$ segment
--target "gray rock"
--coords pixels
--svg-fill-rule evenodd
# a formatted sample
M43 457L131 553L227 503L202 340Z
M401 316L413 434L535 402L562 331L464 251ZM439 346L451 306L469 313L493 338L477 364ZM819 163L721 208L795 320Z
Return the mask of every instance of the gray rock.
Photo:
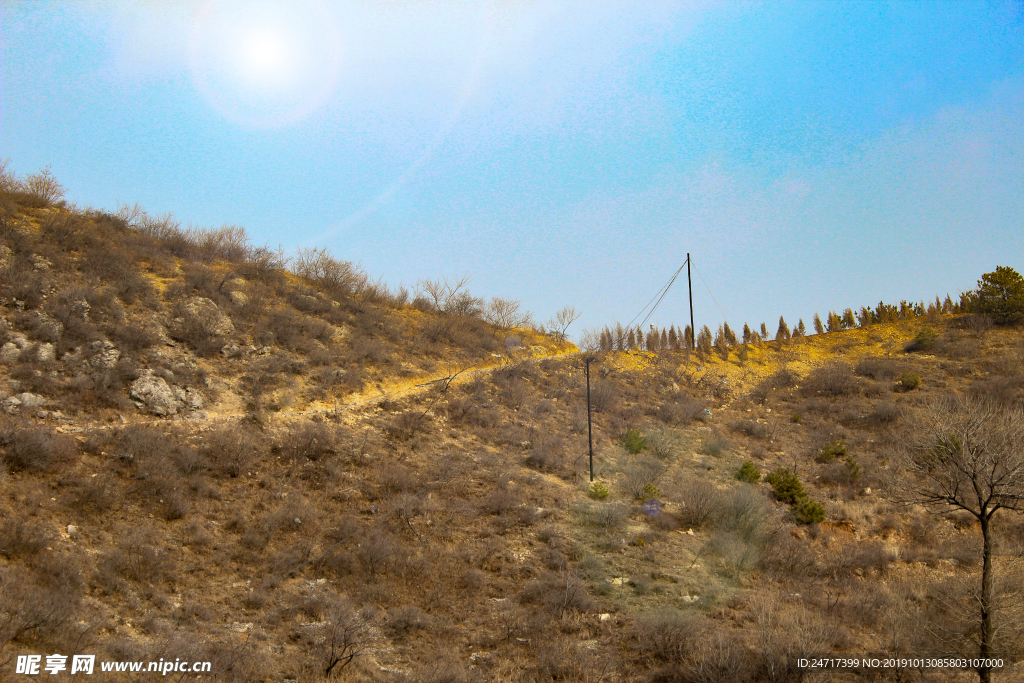
M190 319L186 322L200 325L209 334L216 336L228 335L234 332L234 326L230 319L221 312L218 307L212 300L202 297L194 297L188 301L183 308L184 315Z
M52 268L52 263L40 255L32 255L29 259L33 264L33 268L38 271L48 271Z
M154 376L151 370L147 370L144 375L135 380L130 387L130 397L144 408L153 414L161 416L175 415L185 404L176 397L171 388L163 378Z
M221 348L221 354L228 358L236 357L241 355L241 348L238 344L230 343Z
M44 397L36 394L26 392L18 394L14 397L19 400L22 408L35 408L44 405L47 401Z
M202 409L205 405L205 401L200 393L194 390L175 387L172 390L176 399L184 406L194 410Z
M14 344L19 350L23 350L27 347L31 345L31 343L23 333L17 332L8 333L9 342Z
M21 402L18 398L12 396L3 400L0 404L5 412L12 415L20 414Z
M232 304L238 306L243 306L247 304L248 298L246 294L240 291L231 291L228 296Z
M40 362L53 362L56 358L55 349L53 343L41 343L38 348L36 355L37 360Z
M89 358L86 364L97 369L108 369L114 367L119 360L121 352L109 340L91 342L86 348L86 354Z
M0 349L0 363L12 363L17 361L21 354L21 350L12 342L6 342Z

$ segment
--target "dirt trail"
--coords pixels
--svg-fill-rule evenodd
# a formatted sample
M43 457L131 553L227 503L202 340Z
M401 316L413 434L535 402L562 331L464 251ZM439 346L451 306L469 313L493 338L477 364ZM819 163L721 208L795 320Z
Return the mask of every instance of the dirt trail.
M402 382L395 382L385 385L378 383L371 389L348 396L346 401L333 404L315 402L300 410L284 410L273 413L275 418L286 420L292 418L318 414L349 412L387 400L396 400L427 391L432 387L444 382L456 385L482 373L488 373L510 364L525 363L535 363L542 360L564 358L580 354L577 350L517 359L509 359L505 362L462 369L451 369L446 373L427 378L419 378ZM91 429L119 429L130 425L151 424L164 424L169 421L165 418L140 415L133 419L122 418L122 424L100 425L63 425L57 430L72 433ZM175 420L188 424L212 424L228 422L245 418L248 412L237 410ZM239 401L225 401L237 406Z

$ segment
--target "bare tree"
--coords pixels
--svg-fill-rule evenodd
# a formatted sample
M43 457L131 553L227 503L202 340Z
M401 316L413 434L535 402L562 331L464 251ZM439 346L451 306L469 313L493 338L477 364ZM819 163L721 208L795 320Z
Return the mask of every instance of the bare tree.
M367 284L368 278L357 266L350 262L336 259L324 248L319 249L311 248L298 248L292 267L293 273L311 280L331 294L345 296L359 293Z
M523 310L521 302L517 300L498 297L494 297L489 302L484 313L485 320L502 329L521 328L530 324L532 317L528 311Z
M981 683L991 683L992 671L985 660L993 655L999 624L995 623L996 605L993 518L1000 509L1024 512L1024 412L983 399L954 397L931 404L921 412L919 427L898 454L900 462L910 476L896 489L894 497L901 502L920 504L937 513L961 510L973 515L979 522L983 542L981 591L978 602L979 652L981 664L977 669Z
M575 308L571 306L566 306L558 312L547 324L552 330L553 335L560 340L564 340L567 335L567 328L580 317L581 313L577 312Z
M425 296L436 311L446 314L466 316L474 316L482 314L483 300L471 295L467 288L469 280L468 275L456 280L449 282L446 277L439 280L421 280L418 284L419 291Z

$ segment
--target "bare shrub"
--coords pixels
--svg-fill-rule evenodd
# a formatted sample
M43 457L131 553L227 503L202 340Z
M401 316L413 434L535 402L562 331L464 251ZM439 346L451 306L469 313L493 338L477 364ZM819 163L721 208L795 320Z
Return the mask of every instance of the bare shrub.
M811 372L804 381L803 389L807 394L812 395L818 394L834 398L855 393L858 388L858 382L849 364L843 361L834 360L825 363Z
M680 664L685 663L698 642L705 636L708 627L698 615L686 614L671 608L665 608L660 611L640 619L636 623L636 639L641 649L665 663Z
M410 440L417 434L425 430L429 422L424 411L418 410L414 408L400 413L391 418L385 426L385 431L387 435L396 440L402 442Z
M690 476L681 481L677 480L672 486L672 494L684 505L680 515L683 524L697 528L704 527L713 523L721 516L726 502L723 495L710 480Z
M328 678L338 674L359 657L367 654L372 644L372 635L366 620L360 616L352 604L344 600L337 600L328 608L324 622L306 627L304 633L306 640L313 649L318 674Z
M565 442L558 434L545 436L533 447L525 462L527 466L540 470L559 471L563 468L565 453Z
M751 391L750 397L757 402L761 404L765 403L773 392L777 390L794 386L798 378L794 373L787 368L783 367L772 375L758 382Z
M382 464L378 471L378 480L383 491L388 495L392 495L414 490L417 486L417 480L415 475L412 470L400 463L392 462Z
M12 469L33 472L49 471L69 462L75 457L77 450L74 440L69 437L44 428L18 428L0 434L0 443L3 461Z
M769 424L757 422L756 420L746 419L731 419L728 424L729 428L743 433L754 438L763 439L767 439L773 434Z
M858 375L878 380L893 380L901 374L903 370L902 364L897 359L881 356L866 356L859 359L854 369Z
M393 612L389 616L387 625L389 633L394 637L401 637L409 634L414 631L427 628L430 624L430 620L427 614L421 609L414 605L407 605Z
M334 427L325 423L308 422L293 428L283 437L275 447L284 460L300 463L308 461L315 462L336 455L338 451L338 438Z
M330 255L325 247L317 249L313 248L300 248L290 267L294 273L311 281L333 296L347 297L358 293L367 285L368 277L353 263L336 259Z
M596 503L584 502L576 509L583 524L607 531L617 530L624 523L627 513L627 507L621 503Z
M52 586L35 581L25 568L15 565L0 568L0 648L4 648L9 642L30 643L44 642L71 619L77 605L77 595L66 586Z
M902 410L900 406L891 400L883 400L876 404L870 416L870 420L877 424L890 424L895 422L902 416Z
M38 524L22 519L7 518L0 523L0 554L8 559L23 558L29 558L34 556L44 549L51 540L46 530Z
M682 392L678 392L656 406L654 416L661 421L671 425L686 425L694 421L702 421L706 418L705 403Z
M623 468L622 472L617 482L618 487L634 499L640 499L644 497L644 488L648 485L657 485L666 470L666 466L656 458L636 457L629 460Z
M568 611L586 612L593 609L593 601L587 590L585 580L573 572L567 570L556 573L547 572L537 579L526 584L520 596L521 602L537 604L548 608L560 618Z
M604 380L598 380L591 386L591 404L593 409L597 412L611 412L617 409L621 401L621 393L617 387L612 383Z
M240 426L226 426L206 434L203 440L203 450L214 472L234 478L246 472L256 458L263 452L262 439L252 431Z

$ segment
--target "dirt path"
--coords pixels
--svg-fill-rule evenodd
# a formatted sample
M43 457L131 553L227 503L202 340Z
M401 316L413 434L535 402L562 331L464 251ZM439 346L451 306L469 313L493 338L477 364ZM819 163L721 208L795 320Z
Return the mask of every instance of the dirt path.
M286 420L293 418L321 414L350 412L387 400L397 400L428 391L433 387L443 383L458 384L484 373L489 373L511 364L534 363L544 360L562 358L578 355L579 351L569 351L548 355L535 356L492 365L474 366L462 369L451 369L446 373L428 378L418 378L402 382L395 382L385 385L379 383L372 389L348 396L345 402L333 403L315 402L300 410L284 410L273 413L275 418ZM95 425L61 425L57 431L75 433L90 429L119 429L130 425L151 424L165 424L170 420L147 415L140 415L133 419L122 418L121 424ZM219 412L215 414L174 420L181 423L198 425L224 423L245 418L248 413L237 409L230 412ZM230 400L223 402L232 407L240 405L239 401Z

